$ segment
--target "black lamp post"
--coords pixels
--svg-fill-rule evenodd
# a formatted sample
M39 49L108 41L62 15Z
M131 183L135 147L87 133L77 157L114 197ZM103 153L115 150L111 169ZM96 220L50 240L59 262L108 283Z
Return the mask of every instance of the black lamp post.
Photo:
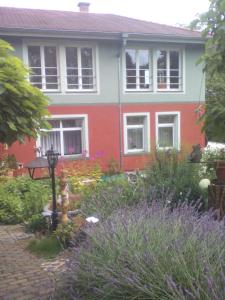
M56 230L58 222L57 216L58 216L56 208L57 208L56 199L56 195L55 176L55 169L57 165L59 153L54 151L53 148L53 146L51 146L51 149L46 152L47 159L49 168L50 178L51 176L52 188L52 198L53 202L52 213L52 229L53 231Z
M51 178L52 192L52 199L53 203L52 214L52 230L56 230L57 226L57 219L56 200L56 196L55 175L55 169L57 165L59 153L58 153L53 150L53 146L51 146L51 149L46 152L47 159L43 157L38 157L33 160L26 165L24 166L28 169L30 177L34 180ZM42 177L44 176L40 177L35 176L35 170L38 169L47 169L48 167L50 177L48 176Z

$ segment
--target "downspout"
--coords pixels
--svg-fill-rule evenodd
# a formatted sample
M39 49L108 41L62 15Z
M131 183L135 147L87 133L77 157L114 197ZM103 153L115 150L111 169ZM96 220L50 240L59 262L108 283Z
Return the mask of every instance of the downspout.
M122 51L124 47L125 47L127 42L128 34L122 34L121 45L120 43L119 48L117 53L118 71L117 80L118 78L118 99L119 117L119 154L120 152L119 159L119 165L121 171L123 168L123 122L122 103L122 96L121 85L122 81L121 70L121 61Z

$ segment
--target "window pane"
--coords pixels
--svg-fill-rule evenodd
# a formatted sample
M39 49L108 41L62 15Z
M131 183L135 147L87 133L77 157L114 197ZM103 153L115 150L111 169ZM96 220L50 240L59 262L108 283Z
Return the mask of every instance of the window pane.
M81 64L82 68L92 68L92 49L90 48L82 48L81 51Z
M129 69L136 69L136 50L132 49L127 49L126 52L126 68Z
M142 116L129 116L131 117L127 117L127 125L143 125L144 123L144 118L146 117Z
M62 120L62 124L63 128L71 128L82 127L83 120L81 119L73 119L69 120Z
M177 51L170 51L170 69L179 69L179 52Z
M173 147L173 128L171 127L160 127L162 128L158 128L158 146L161 147Z
M149 51L147 50L139 50L139 75L140 87L141 89L145 89L149 88L150 81L149 64Z
M77 68L78 66L77 49L78 48L72 47L66 47L66 62L67 68Z
M139 68L142 69L149 69L149 51L147 50L139 50Z
M39 46L28 46L28 57L29 67L41 67L41 63L40 48Z
M135 128L133 129L129 129L127 130L128 140L128 148L129 150L134 149L143 149L143 128Z
M162 116L158 116L158 122L159 124L172 123L173 125L175 118L175 116L173 115L160 115Z
M49 120L47 121L51 124L52 128L60 128L60 121L58 120Z
M64 142L64 155L68 155L81 154L82 152L82 138L81 131L65 131L63 132Z
M41 148L42 154L46 155L47 150L51 149L51 146L53 146L53 149L60 153L61 153L60 144L60 132L46 132L48 133L43 133L43 135L41 137Z
M45 67L52 67L57 68L56 51L56 47L51 47L47 46L45 47L44 47L45 63Z
M160 69L166 69L167 67L166 52L167 51L157 51L157 68Z

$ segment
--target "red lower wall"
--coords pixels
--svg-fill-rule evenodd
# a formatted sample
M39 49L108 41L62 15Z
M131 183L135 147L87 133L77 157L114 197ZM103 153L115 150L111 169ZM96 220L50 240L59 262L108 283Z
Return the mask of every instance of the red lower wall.
M62 115L67 114L88 114L89 138L90 159L94 159L97 153L101 152L102 155L100 159L103 168L106 168L109 160L113 156L119 163L120 159L119 126L119 109L118 105L89 105L84 106L53 106L49 107L50 114L58 114ZM122 113L137 112L150 112L150 138L151 150L154 150L155 140L155 112L179 111L181 124L180 132L181 136L181 144L190 150L192 145L199 143L203 146L204 144L204 136L201 132L200 125L196 124L197 118L195 111L197 104L189 103L191 104L129 104L122 106ZM18 162L25 164L35 158L34 150L35 146L35 141L30 141L26 140L25 144L21 145L17 142L12 145L9 150L9 154L15 154ZM149 159L149 155L123 155L122 160L122 166L124 170L133 170L139 168L143 168Z

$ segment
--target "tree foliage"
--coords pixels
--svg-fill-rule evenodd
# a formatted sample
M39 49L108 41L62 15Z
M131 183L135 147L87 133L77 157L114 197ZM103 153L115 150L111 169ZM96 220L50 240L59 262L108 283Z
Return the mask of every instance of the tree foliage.
M200 15L199 18L192 22L191 27L197 28L202 30L202 35L206 40L206 50L201 59L205 65L204 69L206 72L206 107L205 112L201 119L205 121L203 128L206 132L209 138L215 141L225 141L225 0L210 0L210 4L208 12Z
M47 109L48 101L47 97L37 88L32 86L28 81L29 70L24 65L20 59L12 55L11 53L14 49L6 42L0 39L0 143L5 143L10 145L17 140L23 142L25 137L31 137L36 138L40 129L48 127L48 123L44 118L48 113Z

